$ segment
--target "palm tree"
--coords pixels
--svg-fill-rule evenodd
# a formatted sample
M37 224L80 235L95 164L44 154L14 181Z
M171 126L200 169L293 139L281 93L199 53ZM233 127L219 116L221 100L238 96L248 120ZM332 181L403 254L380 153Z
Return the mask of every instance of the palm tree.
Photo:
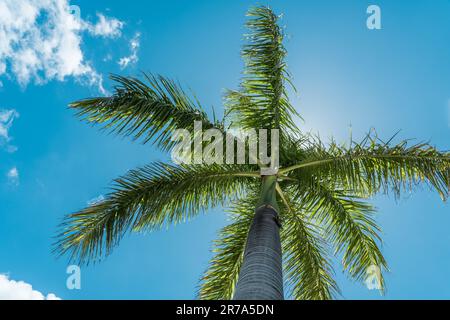
M443 200L449 195L450 153L438 151L429 144L408 145L406 141L398 143L380 141L372 131L359 143L352 141L348 146L332 142L325 145L319 138L300 132L293 119L298 115L289 101L286 86L291 83L284 60L286 53L282 43L283 34L277 23L278 17L267 7L256 7L249 10L247 26L249 30L248 42L241 51L246 65L240 88L225 95L226 115L222 121L210 120L198 101L184 92L177 83L161 76L145 75L145 82L134 78L111 76L117 85L112 96L87 99L71 104L81 118L110 131L154 144L167 152L173 148L172 133L178 128L193 130L194 121L201 121L203 129L215 128L225 133L230 127L280 129L280 166L274 174L261 176L260 165L218 164L175 164L155 163L130 171L115 181L111 192L105 199L65 218L56 245L57 251L81 262L96 261L108 255L127 232L153 230L187 220L208 209L220 205L228 205L231 222L220 231L219 239L215 241L215 255L203 276L197 297L204 299L284 299L283 283L293 299L331 299L339 294L330 260L330 248L342 261L343 269L353 278L364 281L368 270L375 267L380 273L377 280L380 288L384 288L383 272L388 268L380 248L379 228L374 219L374 208L366 200L379 192L396 194L411 190L423 182L438 192Z

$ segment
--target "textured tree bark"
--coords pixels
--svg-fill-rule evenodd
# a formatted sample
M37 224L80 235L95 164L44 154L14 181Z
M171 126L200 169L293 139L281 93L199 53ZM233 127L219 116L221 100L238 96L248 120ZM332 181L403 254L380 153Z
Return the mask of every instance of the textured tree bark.
M281 244L280 240L278 216L275 192L276 177L272 176L268 176L263 178L261 199L255 211L255 215L248 235L243 262L240 272L233 299L236 300L283 300L283 285Z

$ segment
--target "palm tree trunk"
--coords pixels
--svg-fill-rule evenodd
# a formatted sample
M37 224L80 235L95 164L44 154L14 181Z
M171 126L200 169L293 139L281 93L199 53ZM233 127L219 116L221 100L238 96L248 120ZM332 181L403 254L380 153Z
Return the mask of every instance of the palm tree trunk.
M278 217L278 207L276 201L275 184L276 186L276 176L264 176L262 180L262 191L260 200L255 211L255 215L248 236L243 261L233 299L236 300L283 300L282 257Z

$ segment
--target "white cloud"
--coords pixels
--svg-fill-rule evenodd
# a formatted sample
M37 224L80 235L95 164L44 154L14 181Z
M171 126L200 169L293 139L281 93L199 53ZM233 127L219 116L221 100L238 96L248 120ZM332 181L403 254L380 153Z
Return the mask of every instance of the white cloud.
M12 184L17 186L19 183L19 172L17 168L18 167L12 167L7 173L7 177L9 182Z
M107 18L102 14L97 12L97 16L99 21L94 25L87 23L85 24L88 31L95 36L100 36L113 38L121 36L121 30L124 24L123 22L117 19L113 18Z
M80 18L76 15L70 13L70 8L67 0L0 0L0 75L14 76L21 85L25 86L31 82L43 84L50 80L61 81L71 76L81 83L97 86L101 92L105 93L102 82L103 78L85 58L81 48L82 36L86 32L94 36L108 37L112 38L120 36L123 23L115 18L109 18L97 13L98 22L93 24Z
M140 44L140 33L136 33L134 37L131 39L129 44L130 48L130 55L123 57L119 59L118 63L122 69L126 68L129 64L133 64L137 63L139 59L137 54Z
M62 300L52 293L45 296L40 292L33 289L31 285L22 281L18 281L10 280L7 275L0 274L0 300Z
M10 145L11 138L9 134L9 131L13 123L14 119L18 118L19 117L19 113L15 110L14 109L8 110L0 109L0 147L2 147L6 146L7 151L12 152L16 151L18 149L15 147Z

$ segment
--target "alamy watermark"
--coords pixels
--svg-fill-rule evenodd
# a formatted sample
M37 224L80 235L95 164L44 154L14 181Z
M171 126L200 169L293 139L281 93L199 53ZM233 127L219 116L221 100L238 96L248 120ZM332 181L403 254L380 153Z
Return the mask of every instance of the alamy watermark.
M261 175L272 175L278 173L279 161L279 129L248 129L246 130L234 129L230 132L224 132L215 128L211 128L203 131L201 121L194 121L194 128L193 133L186 129L176 129L172 135L171 140L176 142L171 154L172 160L178 164L258 164L261 168Z
M69 5L68 10L69 14L71 14L78 20L80 20L81 14L81 10L79 6L77 5Z
M66 273L69 274L66 281L66 285L67 289L72 290L80 290L81 288L81 270L79 266L75 265L69 265L66 270Z
M379 6L377 5L369 5L366 10L367 14L370 14L367 19L366 21L366 25L369 30L380 30L381 28L381 10Z
M365 282L366 286L369 290L380 290L382 289L381 276L381 271L379 267L375 265L371 265L366 271L366 278L364 282Z

